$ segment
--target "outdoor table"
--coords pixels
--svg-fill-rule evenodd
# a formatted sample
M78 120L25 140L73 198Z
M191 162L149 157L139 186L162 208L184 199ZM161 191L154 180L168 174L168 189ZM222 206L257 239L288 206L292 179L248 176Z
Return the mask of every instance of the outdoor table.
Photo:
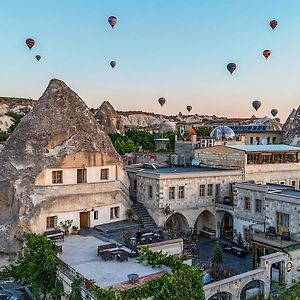
M152 232L148 232L150 233L146 233L142 234L142 236L143 238L152 236L155 234Z
M232 249L234 254L240 257L244 257L247 253L248 252L244 250L244 249L233 246Z

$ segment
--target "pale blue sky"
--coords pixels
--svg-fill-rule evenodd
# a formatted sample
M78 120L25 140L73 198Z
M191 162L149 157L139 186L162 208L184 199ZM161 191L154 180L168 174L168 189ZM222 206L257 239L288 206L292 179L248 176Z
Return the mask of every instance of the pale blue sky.
M63 80L82 97L90 107L98 107L103 100L108 100L119 110L143 110L171 114L181 111L186 112L185 107L189 104L193 106L192 113L237 116L251 116L254 112L250 105L253 99L261 100L263 104L258 115L263 116L269 114L270 108L278 108L280 117L284 119L293 107L299 106L300 100L300 0L294 0L103 0L1 0L0 11L1 26L0 31L0 95L39 98L51 78L58 78ZM119 21L115 28L111 29L107 22L109 15L117 16ZM29 37L36 39L36 46L29 52L24 42ZM234 61L238 68L232 77L227 71L226 64ZM279 24L275 31L270 30L269 23L270 19L277 19ZM263 49L271 49L272 56L266 61L262 55ZM168 100L162 110L158 104L157 99L162 96ZM119 63L113 71L109 65L110 60L115 60ZM39 53L43 58L38 63L33 57Z

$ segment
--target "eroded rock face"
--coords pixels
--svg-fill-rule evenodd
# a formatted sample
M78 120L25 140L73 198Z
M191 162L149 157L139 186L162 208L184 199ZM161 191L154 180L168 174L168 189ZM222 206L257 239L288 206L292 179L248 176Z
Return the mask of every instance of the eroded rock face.
M25 115L20 123L9 138L0 154L0 252L9 253L18 251L18 244L14 238L22 236L23 232L29 232L29 222L34 213L36 213L32 200L34 180L44 168L59 166L66 157L81 152L100 154L103 164L122 163L120 159L108 137L102 130L89 109L76 93L71 90L65 83L59 80L52 79L44 93L31 111Z
M300 105L297 110L293 109L286 121L283 127L284 135L284 143L296 146L300 146Z
M95 111L95 117L99 123L102 127L102 128L107 134L116 133L123 134L124 132L124 127L121 122L119 115L116 112L112 105L107 101L106 101L101 104L101 105L99 109Z

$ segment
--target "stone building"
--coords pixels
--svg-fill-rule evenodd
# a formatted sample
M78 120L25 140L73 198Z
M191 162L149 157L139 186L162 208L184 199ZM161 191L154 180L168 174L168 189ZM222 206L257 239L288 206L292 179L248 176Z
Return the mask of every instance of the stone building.
M212 238L220 235L220 225L228 207L223 208L222 204L231 202L232 198L232 183L242 180L242 172L239 170L226 170L204 167L161 167L153 165L134 165L126 167L130 181L130 193L135 201L142 202L158 225L163 227L166 224L175 224L177 231L194 231ZM167 206L173 213L167 216L163 212Z
M195 150L195 158L205 165L214 167L225 168L234 168L242 170L243 174L243 180L246 181L253 180L257 183L265 183L270 182L290 185L299 188L300 180L300 148L287 145L234 145L226 145Z
M125 212L129 205L128 189L129 183L127 175L123 168L122 161L109 139L79 96L66 86L64 82L57 80L51 80L46 90L34 107L22 120L8 140L0 154L0 241L0 252L13 252L18 250L18 246L14 238L22 236L24 232L35 232L40 233L55 228L62 222L73 219L73 225L83 228L125 219Z

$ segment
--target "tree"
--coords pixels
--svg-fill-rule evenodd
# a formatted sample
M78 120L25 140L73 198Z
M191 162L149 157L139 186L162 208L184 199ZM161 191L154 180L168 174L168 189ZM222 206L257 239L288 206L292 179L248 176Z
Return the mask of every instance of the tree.
M278 299L283 300L299 300L300 298L300 278L299 278L293 282L293 286L289 288L285 287L283 288L277 284L275 284L276 296L276 298L274 298L273 294L270 294L268 298L270 300Z
M217 242L214 252L214 257L213 255L212 261L214 264L218 264L223 262L223 258L222 249L219 243L220 242Z
M68 300L83 300L81 293L81 289L83 284L83 280L80 278L75 278L71 285L72 290L71 291L71 292L67 297Z
M41 235L35 234L29 234L26 239L26 241L22 256L19 258L15 264L8 267L3 271L3 275L13 279L22 284L31 285L33 289L33 294L37 297L43 296L43 299L50 297L54 299L59 299L63 292L62 282L57 278L57 269L60 263L60 262L57 256L58 250L55 246L54 242Z

